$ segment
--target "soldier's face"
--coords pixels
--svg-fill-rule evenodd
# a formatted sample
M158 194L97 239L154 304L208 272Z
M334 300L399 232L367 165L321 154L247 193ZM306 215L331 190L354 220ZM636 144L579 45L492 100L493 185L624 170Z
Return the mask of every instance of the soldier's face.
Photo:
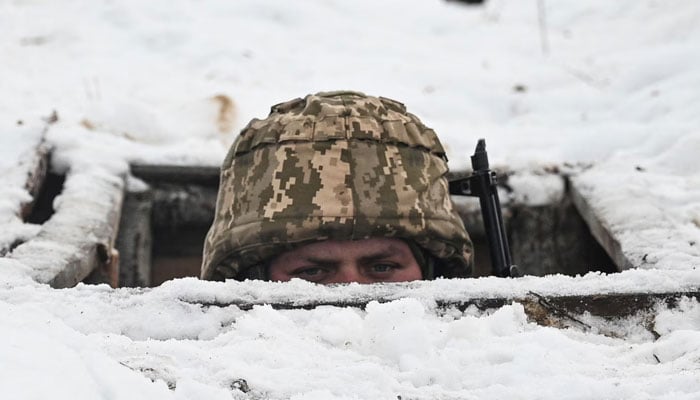
M283 253L275 258L270 264L268 273L271 280L276 281L287 281L293 278L298 278L322 284L356 282L360 283L393 282L409 281L422 279L421 269L407 244L401 240L390 238L373 238L365 240L349 241L337 241L331 240L314 243Z

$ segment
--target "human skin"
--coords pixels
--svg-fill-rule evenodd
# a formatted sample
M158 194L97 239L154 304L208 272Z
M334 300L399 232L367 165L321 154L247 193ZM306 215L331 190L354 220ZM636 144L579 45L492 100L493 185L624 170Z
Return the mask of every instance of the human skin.
M364 240L348 241L342 241L330 240L309 244L281 254L271 261L268 272L271 281L287 281L296 278L323 284L356 282L361 283L398 282L418 280L422 279L421 269L408 245L400 239L388 238L372 238Z

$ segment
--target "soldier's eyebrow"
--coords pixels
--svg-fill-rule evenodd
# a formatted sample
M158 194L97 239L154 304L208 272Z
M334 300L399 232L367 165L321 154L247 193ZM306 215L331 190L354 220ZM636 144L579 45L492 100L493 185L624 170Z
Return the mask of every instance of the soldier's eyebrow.
M364 256L359 258L360 263L365 264L385 259L390 258L398 253L395 249L391 248L387 249L384 249Z
M304 261L318 265L325 266L333 266L339 264L339 260L330 258L326 258L310 255L306 256L302 256L299 258Z
M379 250L373 253L368 254L361 257L357 260L362 264L370 263L376 261L389 258L398 254L399 253L392 246L391 248ZM333 266L339 264L340 260L333 258L325 258L322 256L309 255L300 257L303 260L317 265L326 266Z

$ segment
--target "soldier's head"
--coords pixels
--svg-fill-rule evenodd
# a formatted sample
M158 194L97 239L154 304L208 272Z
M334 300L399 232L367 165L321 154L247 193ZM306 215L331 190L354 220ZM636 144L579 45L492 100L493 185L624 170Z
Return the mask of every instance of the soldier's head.
M215 219L206 239L201 275L203 279L251 279L288 280L295 277L323 283L354 281L364 283L468 276L471 271L472 244L449 196L445 152L435 133L396 101L355 92L321 92L273 106L267 119L252 119L236 139L222 165Z

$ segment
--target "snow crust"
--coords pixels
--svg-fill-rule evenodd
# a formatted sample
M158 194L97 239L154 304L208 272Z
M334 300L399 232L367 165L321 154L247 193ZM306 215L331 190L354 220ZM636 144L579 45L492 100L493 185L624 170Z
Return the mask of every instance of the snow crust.
M84 177L92 174L116 185L130 162L219 165L236 132L253 117L264 117L272 104L321 90L350 89L397 99L437 131L446 146L452 170L463 170L478 138L486 138L492 164L533 171L569 164L574 179L641 269L605 276L454 280L383 286L320 287L308 283L212 282L181 278L152 289L117 289L83 285L58 291L37 283L32 261L1 258L0 268L0 385L6 398L99 399L382 399L411 398L472 399L490 398L543 399L700 399L700 305L685 299L676 310L654 310L654 338L638 319L617 321L625 336L617 339L594 332L543 327L528 322L522 306L516 303L493 312L435 313L435 301L490 296L519 296L532 291L545 295L687 291L700 288L700 160L700 51L700 3L639 1L535 2L492 0L476 8L443 1L235 1L16 1L0 2L2 94L0 98L0 247L38 235L41 228L20 222L17 206L29 196L23 188L27 159L53 110L59 118L48 130L47 140L54 148L51 169ZM246 312L235 306L205 306L211 303L358 300L385 296L389 303L370 303L365 310L327 306L309 310L275 310L262 304ZM544 191L531 189L536 172L513 177L519 201L541 204L561 195L561 181L551 180ZM104 193L87 179L75 179L73 191L100 201ZM77 224L86 217L79 209L67 217ZM244 379L251 391L242 393L239 379ZM544 24L538 9L545 5Z
M522 306L516 303L486 314L473 310L436 314L428 295L439 297L453 292L463 298L504 285L501 290L516 294L536 281L534 288L544 291L572 278L556 277L550 280L507 280L493 278L401 284L419 294L386 303L370 302L364 310L326 306L308 310L277 311L264 304L245 312L235 306L209 307L191 301L212 296L218 300L287 298L290 293L306 293L309 298L352 297L382 289L376 286L324 287L301 281L287 283L245 282L212 283L189 279L175 280L155 289L118 289L81 285L69 290L55 290L33 283L6 285L0 288L0 310L6 318L0 326L0 337L13 345L0 347L4 360L16 368L3 368L0 383L18 398L209 398L397 398L488 398L508 396L518 398L626 398L696 398L700 332L700 305L694 301L683 301L677 310L659 310L654 328L661 336L656 340L638 326L639 321L628 321L629 336L617 339L573 329L546 328L528 322ZM630 289L646 289L632 285L649 279L649 271L629 271L611 279L619 284L626 279ZM251 390L245 395L231 386L243 378ZM587 276L583 281L595 282L603 277Z
M36 147L42 141L43 133L40 123L33 126L11 127L1 132L3 144L0 148L0 222L4 228L0 231L0 249L7 250L16 239L25 240L35 235L39 227L31 224L24 224L20 215L21 204L31 201L31 196L25 187L28 172L31 168L31 164Z
M700 266L700 176L683 167L676 173L673 168L666 167L662 161L655 160L644 163L644 167L635 166L624 160L613 159L599 164L574 179L578 188L585 192L595 205L600 217L607 221L611 230L620 241L626 255L634 265L640 268L671 269L694 269Z

